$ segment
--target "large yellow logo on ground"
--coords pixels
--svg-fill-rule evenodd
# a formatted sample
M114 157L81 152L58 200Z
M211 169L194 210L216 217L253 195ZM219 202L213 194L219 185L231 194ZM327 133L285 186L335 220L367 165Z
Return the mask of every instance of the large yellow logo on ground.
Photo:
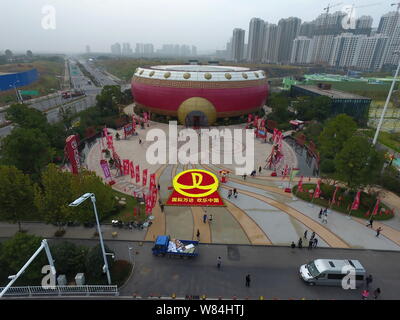
M175 176L172 182L174 190L166 204L168 205L197 206L224 206L224 204L218 193L219 181L215 174L212 173L205 170L197 169L190 169L192 170L187 170L180 173Z
M190 197L200 198L201 197L205 197L213 193L218 189L219 183L217 177L213 174L207 171L203 170L198 170L194 169L184 171L175 176L173 180L173 186L176 191L181 194ZM196 193L188 192L192 190L201 190L205 192ZM210 177L212 182L213 183L209 184Z

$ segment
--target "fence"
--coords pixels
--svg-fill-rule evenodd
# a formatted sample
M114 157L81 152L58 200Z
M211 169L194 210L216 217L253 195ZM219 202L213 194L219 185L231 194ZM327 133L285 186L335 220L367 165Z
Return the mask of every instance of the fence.
M45 288L41 286L10 287L4 295L4 297L29 296L75 296L79 295L84 296L91 296L95 295L100 296L118 296L119 294L118 289L116 285L85 285L83 286L55 286L51 288ZM5 287L0 287L0 293L4 288Z

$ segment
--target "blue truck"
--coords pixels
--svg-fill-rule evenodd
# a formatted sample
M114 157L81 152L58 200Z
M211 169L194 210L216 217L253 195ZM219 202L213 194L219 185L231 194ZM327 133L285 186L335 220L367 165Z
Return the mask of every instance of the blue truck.
M199 242L190 240L183 240L171 239L170 236L165 235L161 235L156 238L154 245L152 249L153 255L158 256L178 257L183 258L190 258L198 256L198 246Z

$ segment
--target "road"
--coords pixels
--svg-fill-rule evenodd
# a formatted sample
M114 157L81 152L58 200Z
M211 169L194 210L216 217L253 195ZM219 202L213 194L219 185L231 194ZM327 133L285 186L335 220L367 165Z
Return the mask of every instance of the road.
M96 80L102 87L97 87L89 78L85 76L78 66L78 59L70 57L68 60L69 71L72 88L78 90L83 90L87 96L83 96L65 99L61 95L61 91L47 96L31 100L25 102L30 106L40 111L45 112L49 123L54 123L60 121L59 107L61 106L65 109L69 109L75 113L86 109L94 105L96 101L95 99L96 95L100 93L103 86L108 85L117 85L115 78L101 71L88 61L80 59L79 61L85 68ZM0 137L8 135L11 131L13 127L11 125L0 128ZM5 112L0 112L0 124L5 123ZM122 85L122 90L128 89L130 85Z
M132 297L134 293L142 297L147 297L151 294L169 297L174 293L179 297L205 295L210 298L232 299L235 295L238 299L259 299L260 295L267 299L282 299L361 300L361 289L351 290L344 290L340 287L307 286L299 277L298 272L299 266L316 258L355 259L359 260L369 274L373 274L372 290L378 287L382 289L381 299L400 299L400 275L398 268L400 261L400 252L348 249L317 248L312 250L296 249L293 252L290 248L274 246L226 245L200 245L199 256L192 260L174 259L162 257L154 257L151 253L152 243L147 242L123 241L107 240L104 244L114 251L117 260L135 260L135 266L133 274L127 283L120 290L120 297ZM98 244L98 240L67 240L79 244L92 246ZM245 274L251 274L251 288L245 288ZM217 256L223 257L221 270L216 269ZM129 254L129 247L133 247L131 258ZM63 239L53 239L49 241L63 241Z

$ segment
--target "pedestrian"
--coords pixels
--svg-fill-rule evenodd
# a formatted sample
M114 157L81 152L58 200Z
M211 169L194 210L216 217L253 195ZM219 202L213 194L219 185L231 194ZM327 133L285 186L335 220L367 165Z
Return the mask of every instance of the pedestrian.
M162 212L164 212L164 204L162 204L160 205L161 211Z
M369 227L373 228L373 223L374 219L372 215L369 221L369 222L370 223L365 226Z
M322 223L327 224L327 216L325 213L322 217Z
M197 236L198 241L200 238L200 233L199 229L197 229L197 235L196 233Z
M246 287L250 287L251 277L250 279L250 274L247 274L245 279L246 281Z
M261 175L262 169L262 167L260 165L258 170L260 175Z
M235 187L233 190L233 194L236 199L238 194L237 191L237 190Z
M313 248L316 248L318 244L318 240L319 239L315 238L313 240Z
M374 293L374 298L375 300L378 299L379 296L381 292L380 288L376 288L378 289L374 290L373 295Z
M307 239L307 236L308 230L305 230L304 234L304 238Z
M158 191L160 191L160 184L157 185Z
M326 216L328 213L328 208L326 207L323 212Z
M247 176L247 174L244 174L243 176L243 180L246 180Z
M207 215L206 212L203 216L203 223L206 223L207 219Z
M321 219L323 213L323 209L321 208L319 213L318 218Z
M209 223L211 223L213 219L213 217L211 213L208 219Z
M231 188L228 192L228 199L230 199L232 195L232 191Z
M383 229L380 227L376 230L376 237L379 237L380 233Z
M139 143L141 146L142 141L143 140L139 139Z
M313 245L313 240L310 239L309 242L308 249L311 250Z
M298 243L298 248L300 248L301 250L302 246L302 239L300 236Z
M222 258L219 256L217 259L217 268L220 269L221 268Z
M369 288L369 285L372 283L373 279L371 273L366 279L366 287Z
M362 300L367 300L369 296L369 291L370 290L366 289L362 291Z
M312 234L310 240L312 241L315 237L315 232L312 232Z
M293 253L293 248L294 250L296 246L294 242L292 241L291 245L290 246L292 250Z

